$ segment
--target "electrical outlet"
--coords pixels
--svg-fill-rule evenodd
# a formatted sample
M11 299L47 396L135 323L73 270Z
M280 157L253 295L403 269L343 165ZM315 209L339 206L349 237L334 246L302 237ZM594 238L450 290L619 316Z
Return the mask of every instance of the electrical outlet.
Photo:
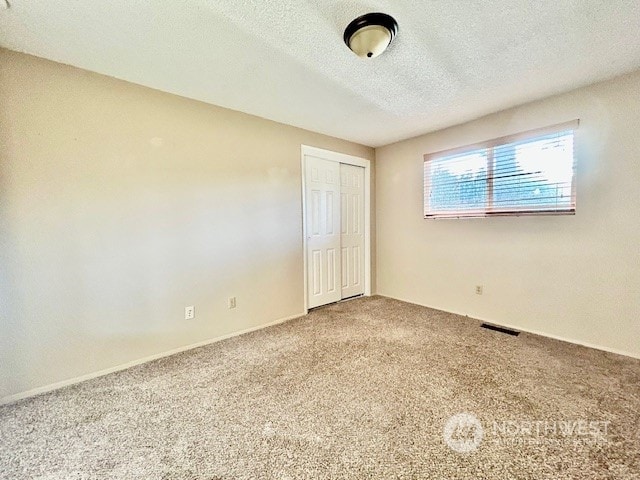
M228 308L231 309L237 308L236 307L236 297L229 297L228 302Z
M475 288L475 293L478 295L482 295L483 293L483 286L481 285L477 285Z
M193 306L189 306L185 307L185 320L187 320L194 319L195 315L195 307Z

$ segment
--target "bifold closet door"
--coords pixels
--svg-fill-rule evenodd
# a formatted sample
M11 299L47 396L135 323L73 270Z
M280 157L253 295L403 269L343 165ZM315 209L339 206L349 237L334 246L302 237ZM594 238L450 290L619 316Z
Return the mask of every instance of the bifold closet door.
M307 241L307 273L308 309L339 301L342 297L340 273L340 249L341 245L340 218L340 163L311 156L306 156L305 173L305 214Z
M340 163L340 184L341 192L340 213L341 273L341 298L347 298L364 294L364 179L364 168Z

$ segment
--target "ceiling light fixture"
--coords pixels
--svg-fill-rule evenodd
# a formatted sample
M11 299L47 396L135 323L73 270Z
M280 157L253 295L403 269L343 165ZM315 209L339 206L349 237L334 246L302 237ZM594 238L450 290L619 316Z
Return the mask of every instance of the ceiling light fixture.
M343 38L346 45L355 53L360 57L367 58L372 58L376 57L385 51L396 35L398 31L398 24L394 18L384 13L369 13L355 19L346 27Z

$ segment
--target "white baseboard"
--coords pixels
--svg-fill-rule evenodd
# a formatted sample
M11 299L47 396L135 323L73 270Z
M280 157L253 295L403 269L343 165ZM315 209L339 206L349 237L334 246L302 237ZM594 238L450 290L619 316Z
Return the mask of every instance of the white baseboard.
M204 346L230 338L279 324L304 316L304 314L300 313L257 326L234 332L196 343L180 347L112 367L39 387L0 398L0 405L4 405L64 387L106 375L155 360L196 348Z
M388 295L378 294L378 296L385 297L408 303L462 316L493 324L494 325L532 334L586 347L607 352L625 356L633 358L640 359L640 354L634 353L599 345L589 343L556 335L541 331L523 328L517 325L499 322L494 320L475 316L469 316L468 314L455 311L446 310L435 306L421 304L416 302Z

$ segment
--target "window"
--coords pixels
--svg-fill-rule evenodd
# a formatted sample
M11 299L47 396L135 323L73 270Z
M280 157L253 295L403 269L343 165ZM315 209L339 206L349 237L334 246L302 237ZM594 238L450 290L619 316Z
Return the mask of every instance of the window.
M575 214L575 179L574 132L578 125L578 120L543 129L523 133L461 148L425 155L424 170L424 210L425 218L479 217L497 215L557 214Z

